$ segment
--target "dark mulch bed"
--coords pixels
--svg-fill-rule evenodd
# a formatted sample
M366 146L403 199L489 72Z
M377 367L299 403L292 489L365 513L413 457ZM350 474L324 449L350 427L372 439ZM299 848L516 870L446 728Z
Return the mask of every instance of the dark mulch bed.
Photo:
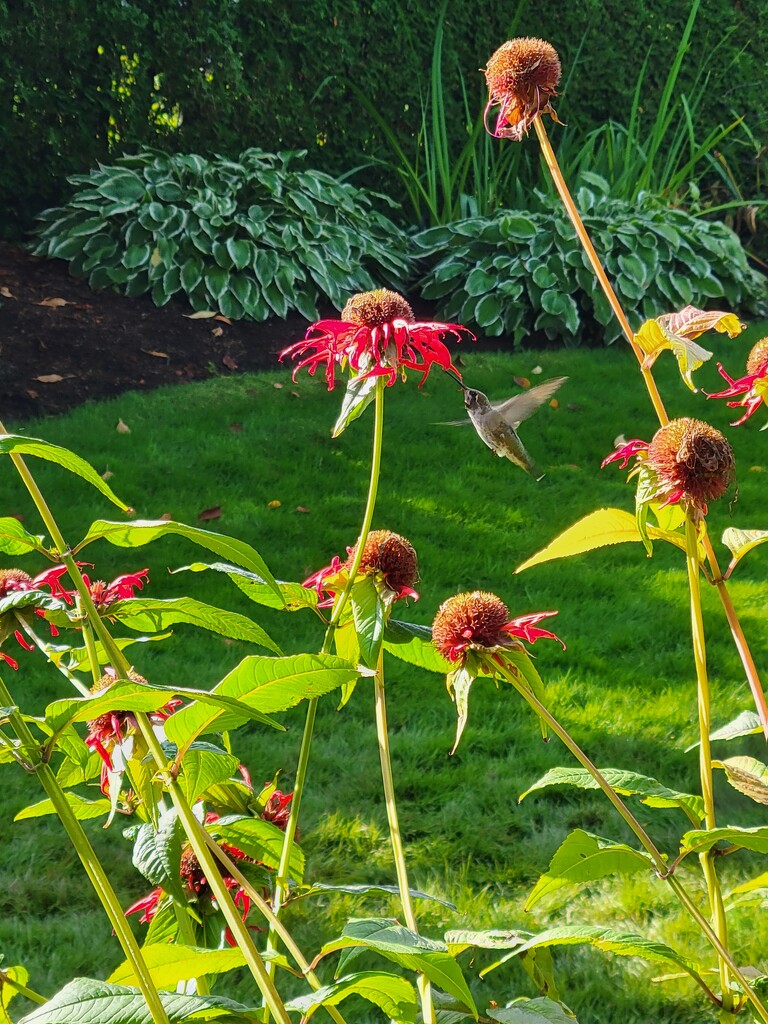
M278 351L303 336L308 324L300 315L258 323L185 318L191 311L185 303L172 303L157 309L148 296L129 298L110 291L93 292L84 281L71 278L65 261L38 259L17 248L0 243L0 419L17 420L64 411L87 400L106 398L130 389L151 389L163 384L276 367Z

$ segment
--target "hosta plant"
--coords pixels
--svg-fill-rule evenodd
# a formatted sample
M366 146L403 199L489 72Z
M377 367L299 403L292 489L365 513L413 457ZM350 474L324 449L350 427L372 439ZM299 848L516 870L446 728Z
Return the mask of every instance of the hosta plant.
M114 287L133 297L149 292L156 305L165 305L175 294L186 298L196 311L217 310L229 317L262 320L297 310L309 319L316 318L318 304L343 304L349 293L374 287L374 282L400 287L410 272L405 234L374 205L389 201L303 165L304 151L271 154L252 147L233 160L147 150L69 179L75 190L68 204L41 213L34 254L68 260L72 274L87 277L92 288Z

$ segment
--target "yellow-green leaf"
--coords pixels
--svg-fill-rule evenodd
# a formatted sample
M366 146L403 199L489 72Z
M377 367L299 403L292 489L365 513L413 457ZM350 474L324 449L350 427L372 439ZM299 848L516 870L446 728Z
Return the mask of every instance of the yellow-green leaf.
M728 759L724 761L713 761L713 767L722 768L726 773L727 778L731 786L757 803L768 805L768 766L751 757L742 756Z

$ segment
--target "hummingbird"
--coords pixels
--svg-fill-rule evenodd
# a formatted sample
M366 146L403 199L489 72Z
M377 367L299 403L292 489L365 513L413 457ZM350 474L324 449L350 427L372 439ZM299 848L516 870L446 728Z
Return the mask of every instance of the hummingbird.
M522 422L533 414L569 378L565 377L553 378L535 387L500 402L492 403L485 394L464 384L459 377L449 371L464 390L464 398L469 420L452 421L443 425L459 426L471 422L483 442L499 457L505 457L539 480L544 477L526 450L516 431Z

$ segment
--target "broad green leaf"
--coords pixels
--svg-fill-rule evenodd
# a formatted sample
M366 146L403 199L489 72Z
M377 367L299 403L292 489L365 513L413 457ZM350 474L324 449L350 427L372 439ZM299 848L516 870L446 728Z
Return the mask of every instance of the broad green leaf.
M485 1012L493 1020L498 1021L502 1024L578 1024L576 1018L570 1013L566 1011L562 1005L546 997L539 997L531 999L522 999L516 1002L511 1006L503 1008L492 1007Z
M514 957L533 949L552 946L589 944L600 950L622 956L638 957L652 963L675 964L696 979L700 979L701 967L687 957L663 943L649 940L639 935L620 932L614 929L587 925L574 925L550 929L532 937L512 952L481 972L481 977Z
M308 995L297 998L286 1004L287 1010L301 1013L303 1020L308 1020L322 1005L335 1006L351 995L357 995L378 1006L390 1020L400 1024L415 1024L417 1008L417 998L413 986L405 979L390 974L374 972L359 972L345 977Z
M731 566L733 567L750 551L756 547L768 541L768 530L744 530L731 527L725 530L722 537L722 542L731 552L733 556Z
M68 671L90 671L90 656L86 647L71 647L66 645L47 642L42 645L42 650L52 663L58 667L63 664ZM132 645L165 640L172 636L171 632L147 636L139 636L127 638L112 638L112 642L118 649L123 650ZM95 641L95 649L98 666L109 664L111 659L105 652L102 641Z
M355 919L346 924L341 937L322 946L321 957L335 951L361 946L374 950L405 969L424 973L436 986L453 996L470 1009L476 1018L477 1012L472 996L459 966L449 952L445 943L430 940L388 919Z
M430 627L390 619L385 627L383 648L399 659L416 666L444 675L451 671L453 666L448 660L442 657L433 645Z
M445 940L451 955L455 957L467 949L473 948L488 949L515 949L531 938L533 933L527 931L523 932L502 930L477 931L464 929L446 931Z
M252 656L246 658L211 691L211 697L235 698L240 704L264 714L287 710L305 699L320 697L357 677L357 667L333 655L321 655L302 654L279 658ZM164 724L167 738L183 749L197 736L210 731L224 731L235 728L247 720L248 716L195 703L179 710Z
M754 801L764 805L768 805L768 766L754 758L743 756L728 759L724 761L712 761L713 767L722 768L726 773L728 781L733 788L747 796Z
M623 844L618 844L578 829L570 833L555 853L547 871L539 880L526 901L524 909L528 911L541 899L563 887L577 886L612 874L631 874L643 871L651 871L654 865L648 855Z
M238 539L214 532L172 521L135 520L130 523L119 523L97 520L90 527L85 537L74 549L75 554L92 541L103 539L116 546L126 548L140 547L166 535L179 535L255 573L280 596L275 581L259 553L250 545Z
M355 629L363 662L368 667L374 669L377 665L382 643L387 609L377 590L374 579L369 575L353 584L350 599Z
M568 557L605 546L632 541L637 542L642 540L634 516L622 510L613 508L604 508L591 513L563 532L546 547L521 564L515 571L516 573L551 560Z
M758 890L768 890L768 872L765 872L760 875L734 888L729 894L730 897L751 892Z
M693 852L699 853L710 849L719 842L726 842L739 848L747 849L761 853L768 853L768 826L744 829L730 826L708 830L693 830L684 834L681 841L681 852L686 854Z
M284 838L284 832L271 822L249 816L227 815L205 826L210 834L240 849L249 856L275 870L279 867ZM291 857L288 870L293 880L300 884L304 873L304 853L295 843L291 851Z
M66 792L65 797L75 817L79 820L87 820L102 817L110 813L110 801L106 799L88 800L74 793ZM47 799L27 807L18 812L13 820L18 821L57 813L52 801Z
M75 978L43 1006L37 1008L23 1018L18 1024L123 1024L152 1024L152 1016L139 989L85 978ZM161 1001L171 1024L177 1024L188 1019L211 1020L222 1017L230 1024L241 1021L252 1024L255 1008L248 1008L223 997L178 995L174 993L160 993Z
M634 772L611 768L599 768L600 773L614 790L621 795L636 795L648 806L660 808L680 807L693 819L700 821L704 818L703 800L700 796L677 792L666 787L654 779ZM558 767L550 770L519 797L520 802L532 792L554 785L570 785L584 789L599 789L598 783L586 769Z
M188 597L166 599L132 598L116 602L109 609L109 616L138 631L160 632L173 624L186 623L232 638L251 642L267 648L279 655L282 653L279 647L259 625L244 615L215 607Z
M172 990L178 983L205 976L215 976L245 965L245 956L239 948L232 948L217 950L162 943L153 943L142 947L142 956L148 968L153 982L158 989ZM137 980L129 961L125 961L107 978L107 983L123 985L136 984Z
M6 984L0 985L0 1010L5 1011L13 998L19 994L13 983L23 986L27 986L29 979L29 973L24 967L17 965L3 968L3 975L7 980ZM10 1022L11 1018L6 1014L0 1013L0 1020L2 1022L4 1015L6 1020Z
M375 398L376 388L378 378L374 376L370 377L355 376L348 380L340 412L332 431L332 438L339 437L348 426L362 415L364 411Z
M175 897L183 905L186 901L186 895L180 877L180 863L182 852L183 833L176 811L163 812L159 817L157 829L152 823L144 823L125 831L125 835L133 840L132 863L152 886L161 886L165 892Z
M227 563L208 563L196 562L172 571L175 573L189 571L193 572L212 571L225 573L249 599L261 605L287 611L295 611L307 608L316 608L318 601L317 592L296 582L276 581L277 591L257 574Z
M10 556L22 555L32 550L37 551L42 554L47 554L43 536L36 536L28 533L19 521L12 517L0 518L0 552Z
M747 735L762 733L763 729L758 714L752 711L743 711L735 719L711 733L710 737L711 741L722 740L729 740Z
M12 454L37 457L58 465L88 482L124 512L130 511L129 506L120 500L93 467L81 457L66 449L52 444L44 440L14 435L0 434L0 454Z
M400 890L396 885L372 884L345 884L334 885L319 883L314 883L307 888L296 894L302 898L324 893L337 892L358 896L367 895L372 893L399 896ZM409 889L410 896L415 899L422 899L437 903L456 911L455 905L450 902L416 889Z
M237 773L241 760L234 755L221 751L192 748L186 751L183 757L178 780L190 805L198 799L212 786L227 781Z

